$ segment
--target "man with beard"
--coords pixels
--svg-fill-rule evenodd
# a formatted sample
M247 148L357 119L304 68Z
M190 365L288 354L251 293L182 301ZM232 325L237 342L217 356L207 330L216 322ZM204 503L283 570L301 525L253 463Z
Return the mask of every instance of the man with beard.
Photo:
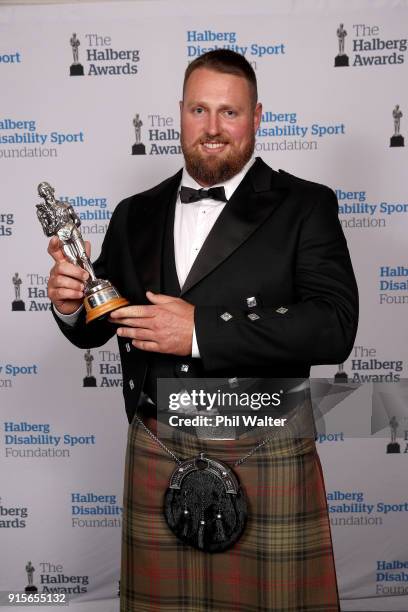
M320 465L313 438L299 437L263 440L236 429L227 439L198 439L186 433L160 446L156 434L157 379L222 378L239 387L241 379L275 377L307 380L311 364L344 363L353 345L357 322L357 290L344 236L337 215L337 201L331 189L270 169L260 158L253 159L255 135L261 120L262 106L257 100L256 76L250 64L240 55L228 50L215 50L196 59L187 67L181 104L181 141L186 167L156 187L121 202L114 213L94 270L99 277L109 279L132 304L112 312L109 320L86 326L81 304L86 273L65 260L56 239L50 240L49 251L56 263L50 273L49 292L61 331L80 348L100 346L116 332L122 360L125 403L130 424L126 461L121 588L121 612L156 610L196 612L204 610L330 612L339 609L326 499ZM180 530L170 530L163 512L165 493L176 464L203 452L233 467L248 498L246 525L233 545L210 553L210 542L231 536L219 502L213 504L214 517L210 517L206 497L210 490L185 489L179 509ZM306 384L290 389L300 409L308 405ZM185 543L191 530L198 531L196 548ZM188 524L189 516L203 510L199 524Z

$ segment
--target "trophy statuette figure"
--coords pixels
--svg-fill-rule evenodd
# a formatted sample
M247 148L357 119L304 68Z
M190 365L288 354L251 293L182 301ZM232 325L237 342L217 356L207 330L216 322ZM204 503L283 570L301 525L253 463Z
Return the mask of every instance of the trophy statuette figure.
M48 182L41 182L38 186L38 193L45 201L36 205L38 218L47 237L57 236L61 243L64 254L71 263L78 265L89 273L89 277L85 284L84 294L85 292L84 304L86 311L86 322L88 323L101 317L116 309L129 304L129 301L122 297L116 289L109 281L97 278L86 252L84 240L79 229L81 222L73 207L67 203L56 200L54 188Z

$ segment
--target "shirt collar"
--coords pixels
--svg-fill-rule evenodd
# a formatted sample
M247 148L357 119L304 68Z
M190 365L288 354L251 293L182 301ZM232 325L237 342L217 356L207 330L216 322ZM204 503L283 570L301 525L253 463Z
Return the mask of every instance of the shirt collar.
M251 157L251 158L239 172L230 179L224 182L218 183L210 186L213 187L223 186L225 190L225 194L228 201L229 200L255 161L255 157ZM195 179L190 176L185 167L184 166L183 171L181 185L195 189L199 189L203 188Z

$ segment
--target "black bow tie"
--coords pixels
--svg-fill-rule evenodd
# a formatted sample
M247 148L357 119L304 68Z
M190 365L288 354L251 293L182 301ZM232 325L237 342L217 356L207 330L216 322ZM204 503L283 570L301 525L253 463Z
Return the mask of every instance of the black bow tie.
M205 189L198 189L198 190L191 188L182 186L180 190L180 199L182 203L192 203L206 198L210 198L215 200L227 202L225 191L223 186L219 187L214 187L207 190Z

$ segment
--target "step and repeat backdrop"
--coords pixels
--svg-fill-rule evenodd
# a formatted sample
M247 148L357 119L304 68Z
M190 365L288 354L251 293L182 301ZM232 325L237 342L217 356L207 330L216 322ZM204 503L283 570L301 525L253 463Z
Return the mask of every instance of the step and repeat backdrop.
M338 196L340 220L348 241L361 295L361 318L356 343L346 364L315 368L314 400L320 417L318 448L324 467L342 610L408 611L408 543L405 530L408 513L407 325L408 285L408 198L406 184L408 133L408 3L404 1L251 1L193 3L183 0L0 7L0 177L0 286L1 338L0 365L0 591L67 595L78 610L118 610L123 473L127 426L121 392L121 368L116 341L86 352L75 348L62 337L52 319L46 286L51 262L36 211L38 182L47 181L55 187L57 198L72 205L82 221L82 232L97 256L115 205L124 197L152 186L182 167L178 105L185 66L210 48L229 48L243 54L256 70L263 113L255 150L271 166L332 187Z

